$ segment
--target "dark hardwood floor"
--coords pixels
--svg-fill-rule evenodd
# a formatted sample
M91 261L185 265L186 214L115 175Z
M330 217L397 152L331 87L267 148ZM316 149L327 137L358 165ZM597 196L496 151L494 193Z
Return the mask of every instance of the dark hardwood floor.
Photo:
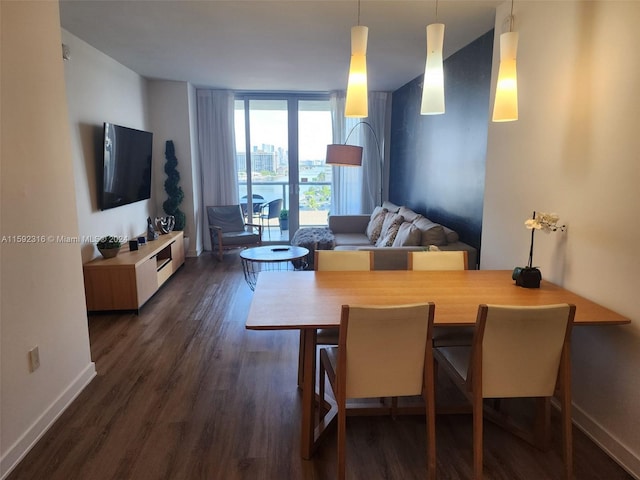
M329 434L311 462L299 458L300 395L296 387L298 332L248 331L243 327L253 294L244 281L237 253L229 252L220 264L209 254L187 260L185 266L146 304L140 314L113 314L89 316L91 351L98 375L10 475L11 480L201 479L212 480L335 479L335 430ZM407 416L395 419L384 417L351 417L348 422L347 470L349 479L421 479L426 475L424 418ZM562 462L558 431L554 430L553 449L548 452L540 452L492 424L485 423L485 478L489 480L540 480L561 478ZM437 418L438 479L471 479L472 444L470 416L448 415ZM581 432L574 428L576 478L581 480L632 479ZM296 302L282 291L282 302Z

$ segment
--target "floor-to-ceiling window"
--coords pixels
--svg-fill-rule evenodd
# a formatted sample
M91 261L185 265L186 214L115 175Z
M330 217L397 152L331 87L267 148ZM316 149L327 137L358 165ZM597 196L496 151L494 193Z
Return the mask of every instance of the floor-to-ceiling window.
M299 226L326 226L331 200L331 167L325 164L326 147L332 140L330 105L328 96L315 94L246 94L236 95L235 110L235 127L239 193L239 200L254 223L261 223L266 227L262 237L267 241L288 240ZM288 229L283 228L275 207L288 212ZM271 218L266 218L271 204Z

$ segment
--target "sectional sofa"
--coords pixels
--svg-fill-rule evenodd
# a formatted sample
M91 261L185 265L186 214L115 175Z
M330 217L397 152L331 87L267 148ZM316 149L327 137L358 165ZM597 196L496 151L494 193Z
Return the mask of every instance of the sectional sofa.
M353 249L374 251L374 269L406 269L406 251L431 249L446 250L467 250L469 269L476 269L478 257L477 249L459 240L458 233L423 216L406 207L396 205L390 202L384 202L382 206L377 207L371 215L329 215L329 227L335 238L335 249L340 250Z

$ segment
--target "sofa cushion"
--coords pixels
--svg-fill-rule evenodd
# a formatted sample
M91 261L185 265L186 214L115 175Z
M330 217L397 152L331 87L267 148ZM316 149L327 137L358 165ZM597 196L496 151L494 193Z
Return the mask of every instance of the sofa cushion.
M443 226L443 229L445 233L446 237L448 243L455 243L459 241L459 237L458 233L451 229Z
M389 212L395 213L399 213L400 206L388 201L384 201L382 204L382 208L386 208Z
M421 217L412 223L421 231L422 238L421 239L421 245L425 246L432 245L440 246L448 243L443 226L435 223L424 217Z
M364 233L334 233L335 241L335 245L346 246L372 246L367 237Z
M405 221L408 222L413 222L423 215L421 215L406 207L403 206L399 209L398 213L403 216Z
M383 224L387 210L381 207L376 207L373 212L370 220L366 230L366 234L371 244L375 244L380 236L382 230Z
M421 241L421 232L416 226L409 222L405 221L400 225L399 229L392 246L394 247L407 246L416 246L420 245Z
M396 213L387 212L382 226L382 230L378 239L375 245L379 247L384 246L392 246L400 226L404 220L402 216Z

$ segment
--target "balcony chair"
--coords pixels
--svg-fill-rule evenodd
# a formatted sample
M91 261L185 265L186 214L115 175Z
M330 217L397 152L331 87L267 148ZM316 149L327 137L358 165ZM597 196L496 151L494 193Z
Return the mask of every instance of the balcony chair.
M276 199L262 205L260 211L259 218L263 229L265 224L265 219L269 235L269 239L271 239L270 229L271 227L270 220L275 218L279 220L280 213L282 208L283 200L281 199Z
M222 206L206 206L212 249L214 252L217 248L219 261L223 261L223 250L235 248L242 248L261 245L262 233L262 226L255 224L245 223L245 219L240 205L226 205ZM252 229L257 229L257 233L254 233Z
M254 217L258 217L260 213L262 206L264 202L264 196L257 194L252 194L252 214L250 218L248 211L248 196L246 195L241 198L241 202L240 204L242 208L244 216L248 219L246 220L249 221Z
M483 473L483 415L525 440L543 449L548 449L550 441L550 399L557 390L560 400L563 443L564 479L573 479L570 369L570 347L571 331L575 314L575 305L562 304L546 306L513 306L479 305L475 333L472 346L450 346L434 347L433 354L436 365L448 374L472 405L473 423L473 479L481 480ZM527 431L503 414L483 404L483 399L521 398L536 397L538 417L532 432Z
M425 403L427 443L427 478L434 479L436 472L434 383L431 333L434 315L434 303L392 306L342 306L339 346L320 349L319 392L321 402L325 403L325 373L332 388L337 404L338 426L338 479L344 480L346 465L346 400L352 399L422 395ZM321 420L327 413L322 408L320 412Z

